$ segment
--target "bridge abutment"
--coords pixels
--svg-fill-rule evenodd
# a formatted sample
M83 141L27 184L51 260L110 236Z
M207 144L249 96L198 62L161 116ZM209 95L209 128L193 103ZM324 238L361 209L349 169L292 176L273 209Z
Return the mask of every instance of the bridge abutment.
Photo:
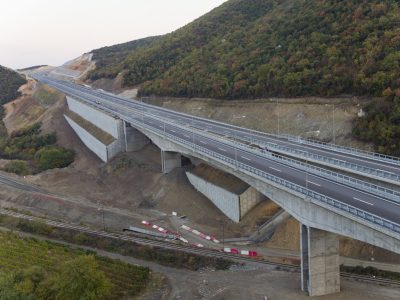
M166 174L172 171L173 169L178 168L182 166L182 161L181 154L177 152L165 151L161 150L161 154L162 174Z
M318 296L340 292L340 277L339 254L339 242L338 237L336 234L314 228L301 224L300 229L301 268L301 284L302 290L307 292L311 296Z

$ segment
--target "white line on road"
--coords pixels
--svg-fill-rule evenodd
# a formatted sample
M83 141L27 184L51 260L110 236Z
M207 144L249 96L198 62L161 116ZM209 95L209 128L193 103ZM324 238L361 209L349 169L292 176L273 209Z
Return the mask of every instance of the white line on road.
M190 138L190 136L189 135L185 135L185 137Z
M241 156L242 158L246 160L251 161L251 159L243 156Z
M352 198L358 201L362 202L369 205L373 206L374 204L371 203L357 198L355 197Z
M208 144L206 142L202 141L200 141L200 143L204 144Z
M317 186L320 187L321 185L313 182L311 181L306 181L309 183Z
M176 131L171 129L170 131L176 133Z
M221 148L218 148L218 150L226 152L226 150Z
M271 169L279 172L283 172L282 171L276 168L272 167L269 168Z

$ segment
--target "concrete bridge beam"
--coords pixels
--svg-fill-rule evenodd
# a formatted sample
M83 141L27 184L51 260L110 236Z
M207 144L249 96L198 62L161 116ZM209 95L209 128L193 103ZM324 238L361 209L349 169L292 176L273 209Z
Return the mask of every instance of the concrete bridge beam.
M301 288L311 296L320 296L340 292L340 277L339 254L339 242L338 237L336 234L314 228L301 224L300 229L301 266Z

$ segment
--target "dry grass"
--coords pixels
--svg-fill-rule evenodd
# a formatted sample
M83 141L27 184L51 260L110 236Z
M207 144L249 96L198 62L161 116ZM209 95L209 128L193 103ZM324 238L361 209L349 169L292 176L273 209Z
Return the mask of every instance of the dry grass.
M197 176L198 176L222 188L238 195L239 195L246 191L250 186L244 182L232 175L204 164L200 164L190 172Z
M106 145L108 145L112 143L115 139L109 134L96 126L90 122L81 117L77 114L71 111L67 111L65 114L80 126L86 130L88 132L95 137L101 142Z

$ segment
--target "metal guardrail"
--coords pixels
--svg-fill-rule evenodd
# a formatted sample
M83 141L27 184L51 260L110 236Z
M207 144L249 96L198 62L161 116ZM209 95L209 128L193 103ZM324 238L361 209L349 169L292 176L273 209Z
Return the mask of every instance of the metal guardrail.
M292 141L303 144L319 147L324 149L328 149L344 153L351 154L362 157L368 156L372 159L379 160L400 166L400 158L392 156L382 154L370 151L354 148L326 143L314 140L306 139L299 137L292 136L288 136L288 141Z
M400 175L382 170L367 167L345 161L316 154L306 151L290 147L267 142L253 139L246 139L240 138L250 143L256 144L267 147L274 150L306 160L323 162L345 169L354 171L360 173L368 174L378 178L389 180L393 183L400 183Z
M190 150L197 151L202 154L210 157L215 158L231 167L239 169L242 171L246 171L252 174L284 187L290 190L301 194L305 198L309 197L319 202L322 202L330 206L341 210L374 224L393 231L400 234L400 224L395 223L386 219L344 203L340 201L313 191L263 171L250 166L246 164L230 158L208 149L170 134L164 131L157 129L137 120L129 118L131 123L143 128L151 131L162 137L167 137L173 140L182 146L189 148Z
M386 219L344 203L340 201L313 191L263 171L255 168L248 165L215 152L203 147L170 134L164 131L157 129L137 120L122 115L110 109L102 108L113 113L135 125L153 132L162 137L167 137L181 145L215 159L226 164L230 167L238 168L242 171L250 173L268 181L300 194L305 198L310 198L328 205L334 208L344 211L371 223L395 232L400 234L400 225ZM85 98L77 97L86 102Z

